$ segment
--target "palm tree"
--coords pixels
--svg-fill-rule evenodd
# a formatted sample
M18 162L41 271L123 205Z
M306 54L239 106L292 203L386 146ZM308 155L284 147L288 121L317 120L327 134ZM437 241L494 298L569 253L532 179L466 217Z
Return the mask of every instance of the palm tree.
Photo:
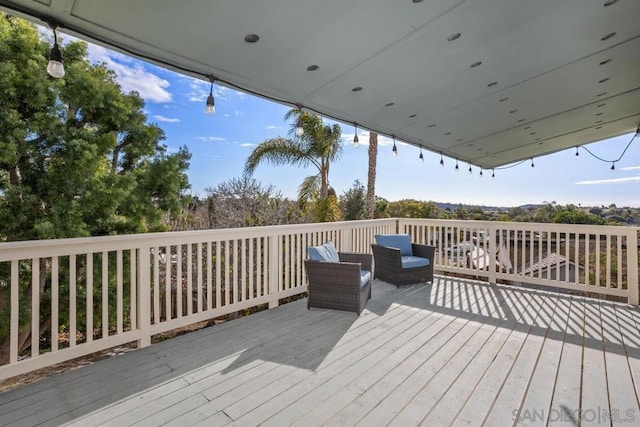
M377 161L378 141L378 135L374 132L370 132L369 137L368 160L368 170L367 191L365 201L365 219L374 219L375 193L376 165Z
M340 141L341 131L339 124L325 125L320 117L295 108L287 112L284 118L285 120L294 119L289 132L289 138L278 137L266 140L257 146L252 152L246 162L244 172L246 176L252 175L258 165L264 162L277 166L288 164L304 167L314 166L317 170L317 174L306 177L300 186L298 192L298 201L303 204L310 200L326 201L330 195L329 174L331 163L339 159L343 148ZM300 124L304 132L301 136L295 136L295 129Z

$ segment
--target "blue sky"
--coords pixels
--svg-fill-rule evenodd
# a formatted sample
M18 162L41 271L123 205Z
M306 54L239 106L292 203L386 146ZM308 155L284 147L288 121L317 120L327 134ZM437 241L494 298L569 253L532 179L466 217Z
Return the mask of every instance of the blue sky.
M469 176L467 163L459 163L460 171L455 173L455 159L445 158L445 168L439 168L440 156L424 150L425 163L419 163L419 149L399 142L397 158L391 155L392 141L382 136L379 141L376 194L391 201L407 198L476 205L511 206L554 201L560 204L572 203L587 206L611 205L640 207L640 138L636 138L616 167L615 173L610 173L611 164L596 160L581 148L577 158L573 149L534 159L535 167L529 161L509 169L495 171L496 178L491 180L491 171L484 171L483 178L479 178L479 169L473 166L473 174ZM206 189L232 178L241 176L245 162L253 147L267 139L287 135L288 125L282 120L289 107L216 85L214 91L217 112L212 117L204 114L205 101L209 91L209 83L184 76L94 45L89 45L90 58L95 61L103 61L117 73L119 82L125 91L137 90L146 101L145 109L149 121L156 123L166 131L166 144L172 151L185 144L193 156L188 174L192 193L201 196L206 195ZM331 167L330 183L340 196L357 180L366 183L368 132L359 132L360 148L352 147L354 128L342 123L344 146L342 158ZM313 169L265 165L259 167L254 176L264 184L272 184L285 196L294 198L304 177L313 173ZM588 145L589 149L603 159L617 159L631 139L633 133Z

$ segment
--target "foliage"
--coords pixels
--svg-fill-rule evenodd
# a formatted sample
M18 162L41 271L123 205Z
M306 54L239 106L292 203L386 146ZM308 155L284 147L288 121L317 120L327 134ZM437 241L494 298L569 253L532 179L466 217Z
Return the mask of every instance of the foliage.
M363 184L359 180L355 180L352 187L344 193L344 194L340 199L339 203L342 214L344 220L359 220L364 218L365 208L365 189Z
M341 217L341 214L337 198L332 189L330 189L329 194L326 198L319 199L314 202L312 208L313 216L316 222L330 222L339 221Z
M325 125L319 116L304 112L296 108L289 111L285 116L285 120L294 119L289 132L292 136L298 123L302 126L304 133L300 136L289 138L278 137L264 141L253 150L246 162L244 172L244 176L251 176L257 167L264 162L277 166L288 164L305 168L312 166L317 170L317 174L306 177L298 190L298 201L302 206L311 201L326 199L329 195L329 173L331 163L339 159L342 151L342 146L340 140L341 130L339 125ZM315 221L328 221L330 217L316 216ZM332 210L316 209L317 213L324 212L328 213Z
M171 222L171 230L183 230L228 228L303 223L307 219L296 203L286 198L272 185L263 185L255 179L244 176L223 182L214 187L206 188L207 196L203 199L193 198L181 214Z
M65 79L53 79L46 72L49 43L41 39L35 26L15 17L0 13L0 152L0 240L6 241L76 237L166 230L163 218L167 213L178 212L183 202L183 192L189 187L186 173L191 155L184 147L170 154L162 143L164 132L157 125L148 123L143 111L144 102L136 92L123 93L115 78L115 73L103 64L91 64L88 59L86 43L74 41L61 46L66 72ZM41 296L41 323L46 327L50 312L48 297L50 291L49 260L41 260L39 283ZM21 265L20 302L30 307L30 265ZM0 360L7 356L5 336L0 335ZM0 285L0 300L8 301L8 288ZM68 293L68 280L61 280L60 294ZM60 265L61 277L66 277L68 266ZM2 309L0 315L3 324L9 310ZM78 260L78 268L81 273L86 261ZM0 271L2 281L6 276L6 271ZM28 333L25 327L19 334Z
M405 199L389 203L387 211L391 217L414 218L439 218L439 210L434 202L429 202L419 201L412 199Z

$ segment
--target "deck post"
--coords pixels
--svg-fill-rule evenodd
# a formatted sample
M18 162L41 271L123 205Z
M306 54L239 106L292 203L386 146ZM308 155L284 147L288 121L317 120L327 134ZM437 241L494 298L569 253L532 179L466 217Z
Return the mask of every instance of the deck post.
M280 240L280 236L276 234L269 237L269 252L268 256L269 264L269 276L268 291L270 299L268 305L269 309L277 307L279 303L278 294L278 285L281 275L279 275L280 265L280 257L281 249L279 245Z
M151 277L150 272L150 246L143 246L138 249L138 268L139 272L138 277L138 292L137 323L140 334L138 341L138 348L149 346L151 344L150 305L150 281Z

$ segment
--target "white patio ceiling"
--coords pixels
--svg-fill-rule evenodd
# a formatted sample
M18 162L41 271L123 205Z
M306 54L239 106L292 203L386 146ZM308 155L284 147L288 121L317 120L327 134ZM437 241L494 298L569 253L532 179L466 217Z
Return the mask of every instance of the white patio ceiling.
M0 8L38 22L43 18L54 18L64 32L129 53L200 79L212 74L222 84L293 105L297 104L345 123L352 123L486 169L635 131L640 121L640 0L332 0L314 1L292 0L185 0L181 1L159 0L0 0ZM251 33L260 37L253 45L244 40Z

